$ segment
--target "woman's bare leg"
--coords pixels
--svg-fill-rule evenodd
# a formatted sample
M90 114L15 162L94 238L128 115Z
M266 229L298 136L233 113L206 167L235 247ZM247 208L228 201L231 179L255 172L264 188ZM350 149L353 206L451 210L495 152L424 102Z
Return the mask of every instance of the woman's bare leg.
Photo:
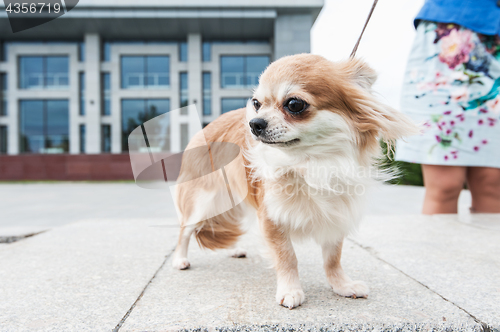
M476 213L500 213L500 168L482 167L469 167L467 174L467 181L472 197L472 201L471 212Z
M467 168L460 166L423 165L422 168L424 183L426 190L422 213L426 215L452 213L457 213L458 207L458 199L466 180Z

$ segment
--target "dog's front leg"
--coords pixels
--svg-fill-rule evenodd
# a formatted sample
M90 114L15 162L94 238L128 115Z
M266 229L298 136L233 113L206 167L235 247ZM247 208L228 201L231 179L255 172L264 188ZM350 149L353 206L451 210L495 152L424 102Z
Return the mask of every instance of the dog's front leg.
M342 268L340 261L342 252L343 240L336 243L328 243L322 244L322 250L324 262L324 267L328 281L334 292L342 296L356 298L367 298L369 290L366 284L362 281L354 281L346 275Z
M267 216L265 211L259 211L259 219L263 233L273 259L275 268L277 275L277 286L276 301L283 306L292 309L302 304L305 298L304 293L300 284L297 264L297 260L289 234L279 227L271 220Z

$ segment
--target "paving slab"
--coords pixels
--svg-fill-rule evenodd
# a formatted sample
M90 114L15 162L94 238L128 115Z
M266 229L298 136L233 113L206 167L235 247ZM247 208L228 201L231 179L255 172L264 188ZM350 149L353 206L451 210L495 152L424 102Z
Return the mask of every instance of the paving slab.
M117 220L130 219L156 219L175 218L176 214L170 193L165 190L149 190L138 187L132 182L126 183L104 183L57 182L53 183L0 183L0 236L13 235L24 235L42 230L46 230L83 220L95 219L113 219Z
M302 285L306 295L306 302L292 311L280 306L274 300L276 288L274 271L269 266L269 261L261 257L262 243L251 233L241 242L248 250L248 258L242 259L229 258L227 252L200 250L195 243L190 249L191 269L183 271L174 270L168 261L158 274L121 328L119 332L142 331L167 331L186 330L201 331L228 330L257 331L278 330L282 331L321 330L335 331L396 329L400 328L407 331L433 329L437 331L451 329L458 331L479 331L481 327L470 315L423 285L376 257L372 253L349 240L344 245L343 266L352 278L366 281L372 290L368 299L350 299L335 295L328 285L322 267L321 250L313 242L296 245Z
M355 240L374 255L389 263L400 271L420 282L492 328L500 330L500 214L478 215L464 217L456 215L414 216L371 216L365 220L362 230Z
M70 224L15 243L0 246L0 332L19 331L110 331L114 329L131 307L173 248L176 238L176 229L161 227L151 227L151 220L126 220L126 221L98 219Z

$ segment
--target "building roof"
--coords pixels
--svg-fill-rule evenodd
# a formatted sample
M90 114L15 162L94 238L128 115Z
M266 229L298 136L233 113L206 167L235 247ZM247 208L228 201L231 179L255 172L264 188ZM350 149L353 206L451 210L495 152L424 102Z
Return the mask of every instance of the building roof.
M188 33L201 33L204 39L267 39L272 38L274 31L274 20L280 15L294 14L305 15L311 15L314 22L323 5L323 0L182 0L80 0L77 6L60 18L31 29L17 33L12 33L6 13L1 11L0 18L0 38L5 40L54 39L62 40L69 39L81 39L85 33L97 33L105 39L168 39L179 40L184 39ZM74 0L66 0L66 5Z

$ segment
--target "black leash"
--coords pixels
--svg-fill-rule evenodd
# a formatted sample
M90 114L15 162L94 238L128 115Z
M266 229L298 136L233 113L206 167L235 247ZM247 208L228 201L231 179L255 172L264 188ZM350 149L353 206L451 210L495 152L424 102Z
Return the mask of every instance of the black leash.
M378 0L374 0L373 4L362 31L352 51L350 55L350 58L353 58L355 55L361 40L369 21L370 21L372 15L377 4Z

